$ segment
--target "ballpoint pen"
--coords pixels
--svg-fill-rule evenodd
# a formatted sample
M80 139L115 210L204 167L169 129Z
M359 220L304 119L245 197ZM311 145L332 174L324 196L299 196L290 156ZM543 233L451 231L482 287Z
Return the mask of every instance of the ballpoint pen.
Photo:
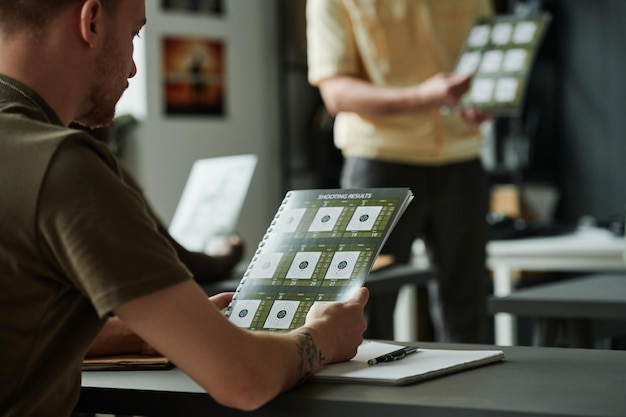
M418 346L413 346L411 347L405 347L377 357L372 359L368 360L368 365L374 365L383 362L387 362L399 360L405 357L409 354L418 352Z

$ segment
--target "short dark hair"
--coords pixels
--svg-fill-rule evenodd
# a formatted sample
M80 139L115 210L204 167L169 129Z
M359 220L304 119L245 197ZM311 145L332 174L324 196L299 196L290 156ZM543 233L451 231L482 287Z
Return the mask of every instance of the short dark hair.
M11 34L21 30L26 30L35 33L48 26L51 21L62 11L76 3L84 2L86 0L0 0L0 30L6 34ZM119 4L120 0L100 0L106 9L110 9Z

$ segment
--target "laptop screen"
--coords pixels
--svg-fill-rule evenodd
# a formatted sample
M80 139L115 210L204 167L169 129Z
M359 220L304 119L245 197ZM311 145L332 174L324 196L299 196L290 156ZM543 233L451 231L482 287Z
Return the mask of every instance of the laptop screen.
M248 154L195 160L168 230L173 237L189 251L206 252L213 240L230 236L235 234L240 214L257 162L257 155Z

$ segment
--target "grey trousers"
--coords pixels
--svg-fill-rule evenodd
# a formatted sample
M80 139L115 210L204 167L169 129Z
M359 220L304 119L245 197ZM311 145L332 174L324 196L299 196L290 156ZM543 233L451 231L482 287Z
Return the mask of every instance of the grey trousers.
M411 256L412 244L416 238L422 238L437 269L437 280L428 289L430 313L436 340L440 342L486 343L488 276L485 263L488 227L486 221L488 206L486 174L479 160L439 166L400 164L360 158L347 158L344 163L341 181L342 188L409 187L414 195L414 199L394 229L381 252L395 256L396 262L409 263ZM368 330L365 337L388 339L393 335L393 310L397 296L384 299L373 297L368 304Z

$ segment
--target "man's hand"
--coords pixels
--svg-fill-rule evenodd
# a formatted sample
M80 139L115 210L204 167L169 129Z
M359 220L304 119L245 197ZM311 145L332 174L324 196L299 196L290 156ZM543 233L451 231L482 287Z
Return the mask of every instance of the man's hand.
M235 293L233 292L223 292L225 293L220 293L213 296L209 297L209 300L215 305L218 310L222 310L226 308L230 303Z
M460 75L440 73L422 83L418 86L426 96L430 96L439 107L452 110L459 104L463 95L469 90L472 76L472 74L466 74ZM463 108L458 111L460 119L469 124L479 124L491 118L491 114L485 112L474 108Z
M417 95L422 97L422 101L430 104L433 108L446 107L456 107L459 103L462 96L469 90L472 74L462 74L460 75L448 73L438 73L414 87Z
M459 115L463 121L469 124L479 124L493 117L491 114L474 108L468 108L460 110Z
M343 302L318 302L314 304L307 315L304 327L310 330L318 349L322 352L324 364L349 360L356 354L358 346L363 342L363 333L367 326L364 316L364 309L369 297L369 291L365 288L360 288L351 298Z

